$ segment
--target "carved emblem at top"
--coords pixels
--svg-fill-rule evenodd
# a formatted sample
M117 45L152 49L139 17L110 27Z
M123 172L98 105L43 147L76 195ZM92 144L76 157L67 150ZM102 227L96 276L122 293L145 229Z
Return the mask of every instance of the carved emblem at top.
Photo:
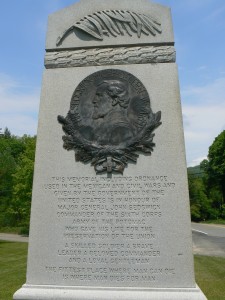
M82 31L96 39L103 40L105 36L111 36L116 37L122 35L127 35L131 36L135 33L140 38L142 34L155 36L161 33L161 24L158 20L151 16L144 14L137 13L129 11L119 10L106 10L102 11L96 12L91 15L86 16L65 30L61 36L59 36L56 42L56 44L58 47L69 34L77 29Z

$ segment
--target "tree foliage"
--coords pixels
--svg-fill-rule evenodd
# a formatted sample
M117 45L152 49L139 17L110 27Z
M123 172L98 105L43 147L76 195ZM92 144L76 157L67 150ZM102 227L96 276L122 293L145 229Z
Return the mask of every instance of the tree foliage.
M211 197L208 197L205 184L203 178L199 177L195 177L189 176L189 195L190 199L191 215L193 221L198 221L212 219L216 219L218 216L218 212L214 206L213 208L213 201Z
M225 204L224 206L225 198L225 129L217 136L212 144L209 148L208 155L208 159L203 161L201 164L201 168L205 171L205 183L207 187L207 191L209 196L213 198L213 202L215 207L220 211L220 217L225 218Z
M29 225L29 221L31 202L33 177L34 165L35 151L36 139L29 137L24 138L25 150L20 154L19 161L16 167L15 171L13 175L13 194L11 206L11 211L14 217L14 220L17 225L28 227Z
M26 226L29 222L31 195L33 175L34 156L35 148L35 138L24 135L23 137L19 137L12 135L8 129L6 128L0 138L0 227L9 226Z
M7 128L0 136L0 227L7 226L14 226L24 228L24 232L28 232L30 213L33 176L36 138L25 135L22 137L13 136ZM189 169L189 188L191 211L192 221L198 221L210 219L225 218L225 206L224 202L225 196L225 131L223 131L215 140L209 149L208 159L204 160L199 167Z
M10 203L10 199L12 198L12 175L15 169L16 164L15 161L14 157L12 156L11 149L5 145L2 145L0 140L0 222L3 226L7 226L8 221L4 213L7 209Z
M216 184L220 187L222 194L223 198L223 202L224 204L225 194L225 129L221 134L216 137L213 143L209 148L208 157L208 165L207 172L209 179L212 183Z
M225 130L217 136L212 144L209 148L208 155L208 159L203 160L200 165L200 169L202 170L204 175L199 178L192 178L189 173L189 190L190 196L191 206L192 220L197 220L223 218L225 219L225 206L224 202L225 196ZM201 185L199 185L199 180L201 181Z
M3 135L0 136L0 226L10 226L11 224L6 212L11 202L12 197L13 179L13 175L15 171L18 160L19 155L24 151L24 144L23 139L12 136L9 130L6 128Z

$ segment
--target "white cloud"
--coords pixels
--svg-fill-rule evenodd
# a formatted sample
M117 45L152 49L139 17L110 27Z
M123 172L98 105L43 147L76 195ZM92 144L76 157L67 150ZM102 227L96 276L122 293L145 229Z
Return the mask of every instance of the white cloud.
M16 81L14 80L9 76L5 74L0 73L0 94L3 93L5 92L3 91L9 90L9 89L18 87L18 85Z
M195 159L188 164L188 167L192 167L198 165L205 159L207 159L206 155L205 157L200 157Z
M36 135L37 131L37 120L36 118L31 116L14 113L13 114L7 115L1 115L1 126L4 131L5 126L6 127L8 127L11 133L18 136L23 136L24 134L33 135L31 136Z
M185 89L186 90L181 91L184 101L183 108L185 136L187 159L188 165L192 165L196 162L199 162L199 158L203 158L207 156L209 147L212 143L217 135L223 130L225 117L225 78L218 78L213 82L205 86L198 87L198 86Z
M197 69L197 71L204 71L208 68L207 67L206 65L201 65L203 66L199 66Z
M12 133L16 135L31 134L31 135L36 134L37 126L37 115L39 103L40 93L39 89L35 88L32 89L24 86L9 76L4 74L0 74L0 127L3 128L8 127Z
M192 102L206 104L211 103L215 104L216 103L221 103L221 104L225 102L225 77L221 77L208 84L204 86L192 86L185 88L182 92L182 99L189 102L191 100Z
M223 14L223 13L225 9L225 5L222 6L217 8L212 11L204 20L205 21L211 21L215 19L217 20L220 15Z

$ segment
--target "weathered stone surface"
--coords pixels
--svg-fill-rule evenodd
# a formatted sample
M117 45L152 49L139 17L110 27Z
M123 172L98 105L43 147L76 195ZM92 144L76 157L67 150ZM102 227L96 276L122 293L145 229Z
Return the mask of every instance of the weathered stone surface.
M46 50L59 49L70 49L92 47L123 45L168 44L172 45L174 42L170 9L164 6L145 0L138 1L132 0L122 0L124 1L116 0L112 1L104 0L83 0L75 4L57 12L49 16L48 30L46 44ZM160 23L162 32L155 35L146 35L144 32L139 38L135 31L130 30L130 35L125 33L114 36L108 33L104 35L104 39L102 40L97 39L87 34L81 30L76 29L67 34L60 44L57 45L58 38L69 28L86 16L90 16L97 12L105 11L103 10L114 10L129 11L137 13L144 14L151 16Z
M86 164L75 162L73 152L66 152L63 148L61 125L57 123L57 114L66 115L74 90L81 80L94 72L108 68L102 67L71 68L46 70L44 77L41 104L33 195L31 231L27 279L28 287L23 289L22 293L31 293L29 286L39 286L40 299L48 299L53 292L62 297L63 292L52 287L63 286L77 287L72 292L71 288L65 289L69 299L85 299L89 299L89 293L103 297L102 292L97 287L104 287L104 298L113 300L111 288L124 299L133 299L131 291L136 288L139 299L156 299L172 299L176 293L178 299L187 299L187 290L190 290L190 299L206 299L195 286L193 266L190 222L184 144L176 65L169 63L153 65L130 65L109 67L128 71L138 78L147 87L153 111L162 111L162 125L158 128L155 137L156 148L151 156L140 155L137 163L126 168L123 175L114 174L108 178L106 174L96 175L92 167ZM172 297L162 292L165 287L170 290ZM121 288L127 291L120 293ZM20 295L16 299L22 299Z
M187 288L179 289L147 289L143 290L139 289L124 289L126 288L118 289L108 289L102 288L88 289L76 288L65 286L63 287L41 286L42 287L25 285L22 290L23 292L23 296L15 294L14 297L15 300L27 299L32 300L59 300L63 299L70 300L79 300L83 299L94 300L113 300L117 299L144 300L154 300L158 299L163 300L206 300L200 289L198 287L186 289Z
M46 70L43 79L34 178L28 260L27 282L13 297L18 300L92 300L96 299L145 300L175 300L202 300L206 299L195 283L193 262L185 154L177 68L174 62L173 33L169 9L145 0L104 1L100 0L84 0L50 16L47 39ZM123 169L121 175L115 167L122 161ZM134 23L121 25L125 18L131 18ZM101 166L106 167L105 173L97 174ZM76 23L75 31L64 32ZM131 37L129 34L130 26L135 26ZM123 33L116 35L114 26ZM112 13L118 18L121 13L121 20L116 20ZM145 35L147 28L153 32ZM131 160L139 154L138 160ZM91 160L88 152L91 147ZM108 35L102 34L103 28ZM103 22L101 28L97 22Z
M90 67L75 69L71 68L46 70L43 83L42 101L40 115L35 176L35 185L33 189L33 209L35 213L32 218L27 280L27 284L51 284L75 286L87 286L155 288L195 287L193 268L191 236L186 179L186 169L176 67L174 64L161 64L157 65L132 65L120 67L134 75L147 87L153 111L162 111L162 125L158 128L154 140L157 146L151 156L140 155L137 164L130 164L125 170L123 175L115 174L108 178L106 174L96 175L91 165L75 162L73 151L66 152L63 146L61 125L56 121L59 114L66 115L74 90L81 80L96 71L105 69L108 67Z
M77 67L88 66L111 65L141 64L156 63L160 63L175 62L175 58L176 54L173 46L144 46L140 47L129 47L107 48L98 48L68 51L47 52L45 56L45 66L47 69L54 68Z

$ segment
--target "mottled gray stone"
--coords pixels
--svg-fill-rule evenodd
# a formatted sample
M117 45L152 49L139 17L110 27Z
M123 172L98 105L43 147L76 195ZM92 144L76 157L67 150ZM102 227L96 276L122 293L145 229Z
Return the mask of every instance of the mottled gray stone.
M77 67L86 66L113 65L138 64L156 63L160 63L175 62L176 55L175 50L173 46L140 46L138 47L125 47L109 48L87 49L68 51L61 51L47 52L45 56L45 66L47 69L54 68Z
M62 287L44 286L40 287L36 286L25 285L22 290L21 296L18 292L14 295L14 300L54 300L59 300L63 299L70 300L81 300L85 299L92 300L121 300L119 299L140 300L206 300L206 299L197 285L195 288L161 289L137 289L133 288L129 289L123 288L122 289L116 288L112 289L100 288L90 288L86 289L69 287L66 286Z
M120 45L151 44L173 44L174 40L170 10L169 8L154 3L147 0L135 1L137 0L122 0L124 1L116 0L112 1L106 0L81 0L81 1L49 16L48 28L46 44L46 49L49 50L55 49L82 48L90 47L111 46ZM71 33L67 36L61 45L56 46L56 42L58 38L65 30L84 17L92 14L96 12L109 9L112 10L127 10L139 13L143 13L151 15L161 22L162 33L155 36L142 34L139 39L136 34L132 32L132 36L127 35L114 37L110 36L106 36L103 41L91 38L85 34L85 35L81 32Z
M177 67L173 60L168 62L151 58L142 63L137 59L146 51L153 53L156 47L162 54L169 50L169 56L173 58L173 36L170 12L168 8L144 0L140 1L129 0L121 1L96 0L92 1L83 0L50 16L47 40L47 50L54 51L46 55L46 65L53 68L44 71L41 99L35 164L26 284L13 296L16 300L94 300L98 299L115 300L175 300L205 300L205 297L195 283L192 251L191 230L184 143ZM57 122L57 115L66 116L70 107L71 98L78 85L88 76L98 71L107 69L116 69L130 73L138 79L146 89L150 98L151 109L155 113L161 111L161 124L155 131L153 153L149 155L140 153L137 163L129 163L122 174L117 173L96 175L94 168L90 163L75 162L74 151L66 151L63 147L62 135L64 135L61 124ZM109 37L101 41L80 39L73 33L69 34L60 46L56 46L57 38L72 22L76 22L88 14L107 9L118 9L151 14L162 22L162 33L155 36ZM93 100L96 90L82 98L85 104L83 110L94 112ZM98 57L106 54L105 58L100 58L101 64L97 67ZM142 95L140 88L136 80L135 89ZM124 65L119 55L127 57ZM91 113L86 119L88 125L92 118ZM110 58L109 49L111 47L114 58ZM82 95L85 91L81 87L79 91ZM137 98L142 102L146 98ZM80 60L75 58L81 54Z
M162 110L162 125L157 129L155 137L156 148L151 156L140 155L137 164L131 164L126 168L123 176L114 173L106 182L106 175L97 176L91 166L80 163L74 161L74 153L65 151L62 146L62 130L57 121L57 114L66 115L69 106L72 93L81 80L98 70L102 70L108 67L90 67L46 70L44 76L40 114L33 194L32 213L27 278L28 290L30 286L38 286L44 294L41 299L49 299L47 295L52 293L52 288L59 286L83 287L82 292L84 296L86 289L98 294L95 287L104 287L105 297L111 299L111 291L106 288L114 288L116 295L121 288L126 288L128 294L124 293L125 299L129 299L130 289L136 288L141 290L139 299L145 299L146 289L150 289L149 299L157 299L150 297L157 295L158 299L172 299L165 295L161 289L166 288L173 292L178 293L177 299L188 299L181 289L190 289L191 299L204 299L195 287L193 264L185 156L176 64L167 64L114 66L110 67L127 71L139 78L146 87L150 97L153 111ZM113 204L118 204L119 195L125 190L135 191L146 191L139 196L140 200L136 200L130 195L130 200L125 202L126 208L120 207L112 211L118 211L119 217L112 216L108 217L106 213ZM97 257L104 258L125 258L134 257L151 259L145 264L121 262L117 264L101 262L92 262ZM119 188L104 186L100 189L91 185L90 188L83 185L97 182L103 184L113 182ZM81 242L78 247L82 254L74 253L66 256L67 242L69 246L68 250L76 250L71 243ZM110 233L109 237L102 239L101 237L89 238L86 234L91 233ZM92 261L88 264L68 261L77 257L82 258L86 257ZM68 205L71 205L69 212L82 212L81 216L61 217L61 213L68 214ZM70 184L64 177L75 178L73 183L77 187L63 188L63 183ZM110 225L103 220L113 220L113 229L119 236L113 237ZM107 206L88 209L85 205L102 204ZM104 196L100 193L113 190L114 197ZM80 292L75 289L74 296L67 299L80 299ZM139 208L139 204L146 205L159 205L159 207ZM105 277L95 277L92 272L101 275L98 270L102 270ZM115 219L121 219L120 227L116 230ZM84 247L86 251L94 250L96 254L84 254ZM116 266L123 269L113 272L109 269ZM140 255L129 254L130 248L133 252L138 250ZM74 191L74 195L67 196L67 190ZM156 252L145 256L144 250ZM143 224L135 225L134 221L143 220ZM92 196L84 194L85 190L96 195ZM121 216L127 212L131 213L135 216ZM107 255L102 253L106 250L112 251ZM98 211L103 212L103 216L98 217ZM151 176L163 176L156 180ZM144 232L150 236L138 236ZM89 220L78 223L77 219ZM63 294L59 289L53 293ZM144 276L149 276L149 280L143 280ZM96 218L100 220L98 224L94 223ZM32 293L24 288L23 292ZM122 251L128 251L126 257ZM90 276L86 281L83 276ZM130 188L129 182L135 185ZM142 186L136 189L135 184ZM133 178L127 182L125 178ZM66 204L65 208L58 206ZM128 233L129 237L121 235ZM139 216L134 214L138 210ZM160 289L157 293L154 288ZM114 280L109 278L114 275ZM146 212L150 213L147 218ZM42 290L47 285L46 289Z

